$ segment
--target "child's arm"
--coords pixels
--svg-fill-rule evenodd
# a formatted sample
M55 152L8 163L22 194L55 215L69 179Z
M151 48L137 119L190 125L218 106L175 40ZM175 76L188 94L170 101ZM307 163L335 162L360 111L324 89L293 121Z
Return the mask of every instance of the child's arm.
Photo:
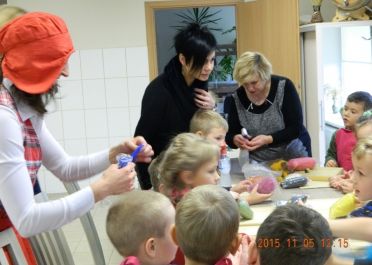
M325 162L325 166L328 167L337 167L337 157L336 140L336 131L332 136L329 146L329 147L327 151Z
M329 221L330 227L332 231L333 235L338 236L336 237L350 238L372 242L372 218L362 217L357 217L359 218L354 218L338 220L333 220Z

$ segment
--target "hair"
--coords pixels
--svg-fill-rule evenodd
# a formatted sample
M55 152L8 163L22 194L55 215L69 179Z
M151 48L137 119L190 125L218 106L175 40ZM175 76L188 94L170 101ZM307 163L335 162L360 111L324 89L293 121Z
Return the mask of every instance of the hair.
M159 182L160 176L160 165L165 153L163 150L155 159L154 158L151 162L148 168L148 172L150 177L151 183L154 190L155 191L159 191L159 187L160 181Z
M219 186L213 185L203 185L195 188L185 195L176 208L176 235L179 246L187 258L197 262L201 262L207 264L214 264L227 254L232 243L238 232L240 216L237 204L229 192Z
M195 72L200 71L204 65L206 59L210 53L216 50L217 43L215 38L213 34L205 27L201 27L200 25L195 23L191 23L181 30L174 38L174 44L177 55L181 54L185 57L187 65L191 63L191 70Z
M173 138L172 140L167 150L166 150L160 166L160 181L164 186L168 190L173 188L184 189L185 185L179 177L180 172L185 171L190 171L195 172L204 164L210 161L214 158L218 159L219 155L219 146L216 144L193 133L182 133Z
M364 107L364 111L366 111L372 109L372 97L370 93L363 91L352 92L347 98L347 101L350 102L358 103L359 104L363 103Z
M372 109L369 110L364 112L362 116L358 119L355 129L355 131L357 131L361 128L367 125L372 125Z
M236 81L241 85L252 80L253 76L257 74L261 80L266 81L270 80L272 72L272 66L265 56L260 53L256 52L251 52L249 51L242 54L237 61L234 68L233 76Z
M4 25L12 20L17 17L27 13L27 11L21 8L15 6L5 5L1 5L0 8L0 27L3 27Z
M55 83L52 87L51 89L44 93L40 94L31 94L23 91L18 88L14 85L11 86L10 90L11 94L16 101L19 101L24 103L29 106L36 111L39 115L44 115L47 111L46 106L52 101L56 99L56 94L58 93L59 87L58 83Z
M268 216L260 226L257 233L256 243L260 256L260 265L267 265L283 264L292 265L303 264L312 265L318 265L325 264L332 252L331 246L330 248L324 242L333 240L332 233L328 223L324 217L314 210L306 207L294 204L286 204L288 205L278 207ZM279 243L277 247L273 244L270 244L270 239ZM264 244L265 240L269 240L269 244Z
M359 140L353 150L353 156L357 159L359 160L366 156L367 154L372 155L372 136L370 137L369 137L362 139Z
M221 128L225 130L226 131L228 131L228 124L226 120L218 113L212 110L206 110L198 109L200 110L196 111L191 120L190 125L190 132L193 133L200 131L204 134L209 134L212 129L217 128Z
M166 228L169 222L168 215L164 214L164 210L167 207L173 207L173 206L167 197L160 193L149 190L136 190L124 194L119 201L110 207L106 221L106 231L112 243L119 253L124 256L137 255L140 245L150 237L164 237Z

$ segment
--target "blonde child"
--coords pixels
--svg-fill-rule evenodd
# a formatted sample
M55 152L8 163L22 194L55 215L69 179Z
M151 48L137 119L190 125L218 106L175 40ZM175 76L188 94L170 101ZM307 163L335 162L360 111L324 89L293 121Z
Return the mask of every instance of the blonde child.
M372 111L370 110L365 112L364 112L362 116L359 118L357 123L355 127L355 131L356 139L359 140L365 138L369 136L372 136ZM353 183L351 179L350 174L352 172L346 172L342 175L338 175L330 179L330 183L331 187L334 187L340 190L344 193L348 193L353 191Z
M163 151L154 159L151 162L148 168L148 171L150 178L151 183L153 190L159 192L159 188L160 182L159 180L160 176L159 167L163 158L165 151Z
M342 220L338 220L330 221L330 226L335 236L350 238L372 242L372 218L371 220L372 198L372 137L370 136L358 141L353 151L352 158L354 168L353 175L354 192L358 199L363 202L367 202L362 207L350 213L350 216L359 217L357 218L350 218ZM356 260L354 264L371 264L372 261L364 261Z
M372 108L372 96L367 92L362 91L358 91L353 93L349 95L341 113L344 124L344 128L339 129L333 134L328 150L327 150L325 166L330 167L342 167L346 171L352 170L351 153L355 145L356 141L354 133L355 126L358 120L363 114L366 111Z
M230 194L224 189L218 186L212 185L205 185L196 188L189 192L180 202L177 206L176 215L175 227L172 234L175 241L183 252L185 256L185 265L193 265L191 264L206 265L219 264L224 265L231 264L231 260L227 259L229 254L235 254L239 247L241 242L243 247L240 258L240 264L247 264L248 236L239 236L238 231L240 218L238 208L236 203Z
M106 224L106 231L116 250L126 259L120 264L125 265L138 265L142 264L153 265L168 265L174 259L177 248L171 236L171 230L174 225L175 217L175 209L167 197L160 193L152 191L135 190L131 192L124 194L119 201L110 207L107 217Z
M226 145L225 141L225 137L228 130L228 125L226 120L218 113L212 110L198 110L194 115L190 123L190 132L199 135L204 138L214 142L219 145L220 149ZM257 192L257 187L255 187L250 193L247 198L248 204L255 204L264 201L269 198L273 194L261 194ZM231 187L231 191L238 193L246 192L252 184L249 180L244 180Z
M159 190L170 198L172 202L175 206L183 196L185 194L191 189L198 186L208 184L218 184L219 176L217 170L219 155L219 147L215 144L195 134L189 133L183 133L176 136L171 142L165 153L160 165L160 181Z

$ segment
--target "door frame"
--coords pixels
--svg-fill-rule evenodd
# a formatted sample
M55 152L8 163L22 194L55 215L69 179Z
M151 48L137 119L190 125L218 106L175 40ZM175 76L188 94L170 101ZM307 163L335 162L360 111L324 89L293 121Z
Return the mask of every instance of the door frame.
M242 1L234 0L206 0L202 1L198 0L179 0L175 1L157 1L145 2L146 33L148 54L149 72L149 77L151 81L158 75L157 58L156 36L155 21L155 11L161 9L187 8L202 7L209 6L213 7L218 6L235 6L235 17L236 19L237 4ZM238 29L236 32L238 39ZM237 24L236 26L237 30L238 28Z

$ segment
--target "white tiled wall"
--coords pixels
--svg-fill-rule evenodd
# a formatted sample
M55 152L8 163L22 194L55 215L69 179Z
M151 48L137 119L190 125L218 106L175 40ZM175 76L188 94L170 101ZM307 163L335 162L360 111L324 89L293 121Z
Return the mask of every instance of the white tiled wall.
M57 140L70 155L83 155L107 148L121 141L125 138L133 136L134 131L140 115L140 106L143 94L149 81L147 47L131 47L125 48L79 50L72 54L69 61L69 68L70 74L68 78L59 79L60 89L57 102L50 106L51 111L46 117L47 126ZM59 193L66 192L61 182L43 167L38 175L43 190L49 193ZM93 179L78 182L82 186L89 185Z

